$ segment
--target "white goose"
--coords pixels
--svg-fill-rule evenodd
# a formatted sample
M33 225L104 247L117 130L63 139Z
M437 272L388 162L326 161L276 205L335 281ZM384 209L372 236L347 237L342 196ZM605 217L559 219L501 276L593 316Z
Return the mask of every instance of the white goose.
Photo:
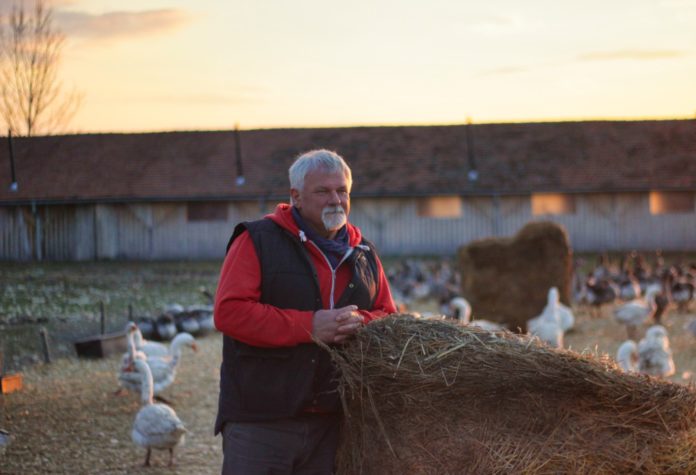
M575 318L571 308L567 306L560 301L560 295L557 287L551 287L547 295L547 306L551 305L550 302L557 307L559 315L561 328L564 333L572 329L575 323Z
M624 281L619 284L620 293L619 295L621 299L625 301L629 301L638 298L642 295L640 284L638 280L632 275L628 275Z
M618 347L616 358L617 364L626 372L638 372L638 367L639 357L637 344L632 340L626 340Z
M175 321L176 325L178 331L189 333L193 335L196 335L200 333L200 325L196 317L196 313L187 310L174 316Z
M194 305L190 307L189 306L188 311L194 314L199 326L199 331L201 335L207 334L215 330L213 313L214 309L213 305Z
M463 323L469 323L471 319L471 306L469 302L462 297L454 297L449 303L449 309L448 314L457 320Z
M127 331L126 335L127 343L127 351L122 356L118 374L119 381L132 375L133 369L134 368L133 364L136 359L142 360L146 360L147 356L144 352L137 350L135 340L136 340L135 336L138 331L138 327L133 322L129 322L127 326Z
M470 304L464 297L454 297L449 303L450 310L449 315L453 317L463 324L477 327L490 332L502 331L506 328L498 323L482 319L477 319L471 320L472 309Z
M553 286L549 292L547 298L547 304L539 315L527 321L527 329L529 334L537 336L552 347L557 348L563 348L564 344L564 333L559 305L558 290Z
M639 371L645 374L662 377L667 377L672 376L675 372L675 367L668 337L666 329L660 325L652 325L646 332L645 337L638 343L639 367Z
M188 346L194 351L198 350L193 335L185 333L179 333L174 339L170 347L170 354L164 357L147 357L146 362L150 368L153 380L153 390L155 395L158 395L173 383L176 377L177 368L181 359L183 346ZM119 374L119 381L123 387L132 391L137 392L141 390L141 380L140 376L132 372L124 371Z
M214 314L212 310L201 313L197 316L201 332L204 335L208 333L212 332L216 330L214 322Z
M147 449L144 465L149 466L152 449L169 450L169 466L174 464L174 447L183 442L187 431L184 425L172 408L164 404L153 402L153 380L150 368L144 360L134 360L135 372L141 379L141 397L143 405L135 417L131 434L133 442L139 446Z
M128 322L126 329L127 333L133 331L134 341L136 350L143 352L148 356L167 356L170 352L169 348L165 344L145 339L138 325L133 322Z
M614 316L616 321L626 326L629 339L636 340L638 327L644 324L649 317L653 315L657 308L655 301L655 296L660 290L652 286L646 292L644 297L638 298L625 303L614 310Z
M169 313L165 313L155 318L153 338L162 341L166 340L167 341L172 340L178 332L173 315Z

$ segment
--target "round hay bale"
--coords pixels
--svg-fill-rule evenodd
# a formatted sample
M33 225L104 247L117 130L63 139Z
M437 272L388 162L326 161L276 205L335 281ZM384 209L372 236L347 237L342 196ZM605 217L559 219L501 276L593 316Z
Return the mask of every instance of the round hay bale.
M572 253L567 232L562 226L553 222L542 221L528 223L513 238L491 238L475 241L458 249L458 258L462 281L462 294L471 304L474 317L506 324L511 331L526 332L526 321L540 314L547 302L548 291L552 286L558 287L561 301L569 306L572 275Z
M506 333L494 333L441 321L417 319L406 313L371 322L349 344L329 350L342 371L339 387L346 415L338 457L338 474L368 474L518 473L535 474L655 473L672 474L696 473L696 393L692 388L643 376L622 373L610 358L550 348L529 337Z

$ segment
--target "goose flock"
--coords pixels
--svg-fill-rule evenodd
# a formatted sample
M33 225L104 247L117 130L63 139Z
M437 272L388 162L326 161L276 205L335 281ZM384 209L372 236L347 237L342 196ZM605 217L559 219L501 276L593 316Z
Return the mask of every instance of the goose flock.
M616 360L620 368L627 372L640 373L663 378L671 376L675 373L675 367L667 331L662 325L652 325L647 330L644 337L637 343L630 339L623 342L617 351Z
M434 300L444 305L459 295L460 282L459 273L454 270L448 261L444 259L433 262L427 262L415 259L406 259L387 269L386 274L390 284L390 289L398 308L404 311L414 304L428 300Z
M660 288L650 287L644 296L642 296L639 288L635 297L618 306L614 310L614 316L616 321L626 326L628 337L631 339L636 339L638 333L638 329L652 317L653 319L658 307L655 296L660 292Z
M155 395L159 395L173 383L176 377L177 369L182 357L182 350L185 345L194 351L198 351L194 336L187 333L180 333L175 336L165 354L148 354L143 348L152 351L153 347L147 347L147 343L144 339L144 346L139 349L135 343L137 331L137 325L135 330L130 330L127 335L128 343L128 352L122 357L122 365L119 371L118 380L122 387L134 392L141 392L141 379L139 375L133 373L131 366L134 361L138 360L145 361L150 368L153 378L153 389Z
M560 302L558 287L548 288L546 305L540 313L527 321L527 333L552 347L564 348L564 334L574 328L575 321L574 309L585 309L591 318L611 318L612 323L625 328L627 339L621 343L615 356L618 367L624 370L664 378L675 375L675 366L668 336L669 316L674 310L682 315L693 312L696 298L696 263L680 261L667 265L660 252L656 252L651 265L643 254L634 251L623 256L618 264L611 262L606 254L600 255L596 265L584 274L579 270L588 266L581 260L577 260L571 288L573 308ZM418 315L422 318L436 318L449 319L464 324L481 326L491 331L505 330L501 325L476 319L476 311L460 292L462 278L446 260L437 262L408 259L387 270L392 291L402 311L423 301L436 301L439 305L439 313L428 312ZM685 332L696 338L696 316L682 325ZM610 317L605 307L611 307Z
M593 307L593 315L600 316L602 307L609 304L621 303L645 297L651 288L658 289L653 295L655 308L652 316L658 323L667 307L675 307L679 313L687 313L695 300L696 276L696 263L677 262L668 266L660 254L656 254L652 265L647 264L647 259L640 253L633 252L623 257L618 266L612 265L606 255L601 255L596 265L582 278L579 272L574 273L574 297L576 302Z
M157 317L143 316L139 316L135 318L135 322L144 338L150 339L156 341L170 341L180 332L188 333L194 336L201 336L212 332L215 330L212 304L200 305L193 305L188 307L184 307L179 304L169 304L163 308L162 312Z
M176 334L169 345L145 339L138 325L134 322L127 322L126 331L128 350L122 357L117 377L121 388L141 394L142 406L135 418L131 434L133 442L146 450L145 466L149 466L152 449L169 450L169 465L174 464L174 448L183 442L186 428L175 412L160 394L175 382L177 370L182 358L183 348L187 347L196 352L197 348L195 337L188 333L182 332ZM155 398L163 402L154 403Z

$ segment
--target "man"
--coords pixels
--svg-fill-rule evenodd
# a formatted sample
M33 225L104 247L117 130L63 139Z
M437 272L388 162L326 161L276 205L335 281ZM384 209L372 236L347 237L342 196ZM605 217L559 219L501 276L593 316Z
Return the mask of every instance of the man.
M234 229L220 276L214 310L216 327L224 334L219 403L215 432L223 434L223 474L333 474L338 438L341 405L337 391L336 370L327 351L316 344L315 339L330 345L340 344L357 332L362 325L396 311L382 265L371 243L362 238L360 230L346 221L350 212L351 170L338 154L326 150L314 150L301 155L289 169L291 204L278 204L274 212L257 221L242 223Z

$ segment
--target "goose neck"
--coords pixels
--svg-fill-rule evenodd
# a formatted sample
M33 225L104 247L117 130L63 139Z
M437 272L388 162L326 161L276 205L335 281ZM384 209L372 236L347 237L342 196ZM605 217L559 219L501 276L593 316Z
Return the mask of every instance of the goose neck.
M142 333L137 327L133 333L133 337L135 345L136 348L140 348L142 347L144 343Z
M144 405L148 405L153 404L154 393L152 373L148 364L143 361L139 360L135 362L137 369L141 376L141 400Z
M181 334L181 338L177 335L172 342L170 346L170 355L173 360L178 360L181 356L182 351L182 347L186 342L186 334Z
M135 339L133 331L128 331L127 335L128 355L132 362L133 361L135 360L136 350L137 350L136 345Z

